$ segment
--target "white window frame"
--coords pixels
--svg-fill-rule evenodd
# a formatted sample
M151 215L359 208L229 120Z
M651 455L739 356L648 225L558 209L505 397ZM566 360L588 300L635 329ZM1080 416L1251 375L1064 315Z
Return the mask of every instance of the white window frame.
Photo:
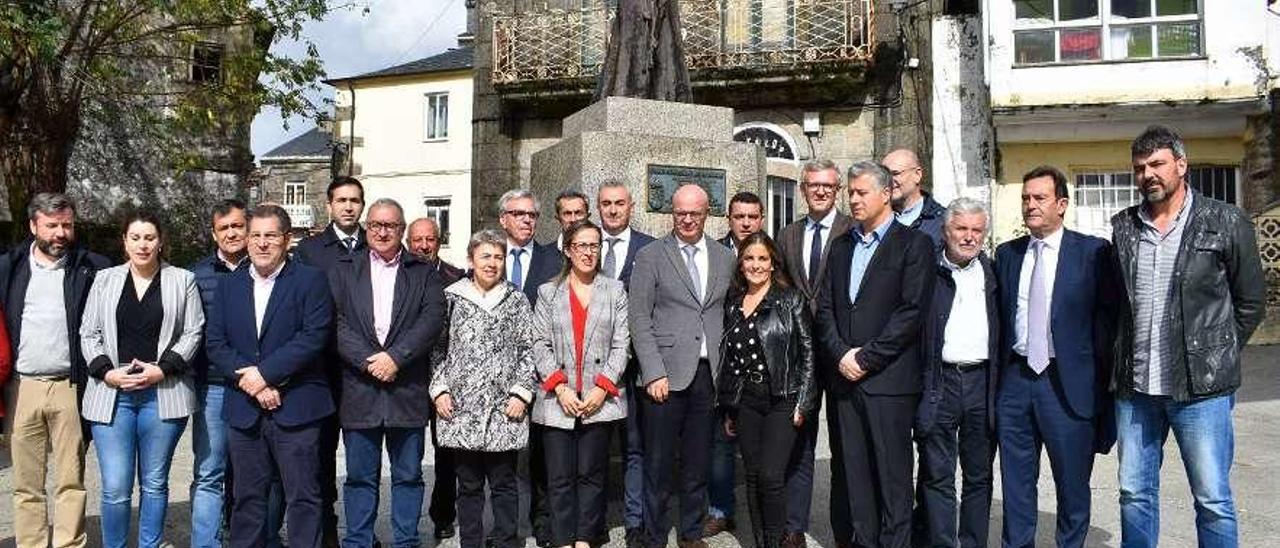
M1233 175L1233 188L1234 200L1223 200L1221 197L1211 196L1217 199L1239 206L1241 205L1243 196L1243 188L1239 166L1220 164L1189 165L1188 180L1191 170L1225 170L1230 171Z
M1016 5L1012 7L1011 14L1013 18L1012 45L1015 67L1073 64L1084 64L1122 61L1126 62L1189 59L1201 58L1205 56L1204 0L1198 0L1196 14L1156 16L1157 0L1149 0L1151 16L1139 18L1123 18L1113 16L1111 12L1111 0L1095 0L1098 5L1098 15L1093 18L1058 22L1060 0L1052 0L1055 20L1018 19L1016 12ZM1197 23L1199 27L1198 53L1192 55L1160 56L1157 25L1170 23ZM1100 28L1101 54L1099 59L1062 61L1060 31ZM1151 30L1152 49L1151 57L1143 58L1115 57L1112 46L1111 33L1112 29L1146 26ZM1022 63L1017 62L1016 35L1020 32L1054 30L1054 60L1046 62Z
M439 142L448 140L449 111L448 106L449 92L430 92L423 95L423 142ZM437 118L437 110L443 110L442 120Z
M782 228L796 220L796 208L797 200L802 198L799 188L799 182L786 177L767 177L767 217L764 224L764 228L769 235L775 237L779 234Z
M284 182L282 201L283 205L296 206L308 205L307 194L307 186L306 181L296 180ZM291 188L294 189L291 193Z
M1074 172L1072 181L1070 205L1074 210L1075 228L1081 232L1109 239L1111 235L1110 218L1116 213L1139 202L1141 195L1133 183L1132 171L1100 169ZM1100 186L1083 184L1087 177L1102 177L1105 182ZM1132 199L1113 199L1122 195ZM1118 178L1124 181L1117 183Z
M450 239L450 229L452 200L452 196L424 196L422 201L423 213L423 217L433 218L439 228L439 241L441 248L448 247Z

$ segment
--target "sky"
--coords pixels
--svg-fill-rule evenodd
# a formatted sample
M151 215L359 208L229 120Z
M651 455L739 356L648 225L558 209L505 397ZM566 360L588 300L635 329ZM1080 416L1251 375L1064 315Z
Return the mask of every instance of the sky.
M334 11L323 20L310 22L302 32L316 45L327 74L326 78L346 77L393 66L437 54L457 45L456 36L465 29L465 0L355 0L355 7ZM264 108L254 119L251 130L251 148L257 158L292 138L304 133L314 126L313 121L296 117L284 121L276 109ZM272 46L275 53L299 56L306 50L304 44L281 42ZM322 94L313 99L333 98L333 89L321 83ZM338 0L332 4L345 3Z

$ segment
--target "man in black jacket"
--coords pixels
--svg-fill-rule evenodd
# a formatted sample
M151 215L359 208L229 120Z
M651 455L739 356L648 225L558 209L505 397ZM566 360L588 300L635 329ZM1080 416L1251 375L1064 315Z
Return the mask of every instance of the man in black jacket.
M923 232L930 237L936 247L941 249L942 241L942 220L944 209L929 193L924 191L922 184L924 172L918 157L914 151L904 148L891 151L883 158L882 163L892 173L894 184L891 204L895 213L895 218L904 225Z
M395 546L419 546L418 527L424 493L421 467L425 446L425 427L429 420L428 391L430 379L429 356L444 323L444 298L440 282L432 267L404 249L400 242L405 229L402 207L392 199L379 199L370 206L365 224L370 253L341 258L329 276L335 304L338 351L342 361L343 391L339 414L344 436L347 471L343 496L347 524L345 546L373 546L378 505L383 440L391 463L391 515Z
M1114 351L1117 439L1119 448L1122 542L1127 546L1156 546L1159 532L1159 469L1165 440L1171 429L1181 451L1195 501L1197 534L1201 546L1237 546L1238 526L1229 480L1234 445L1231 413L1241 380L1239 355L1265 314L1265 281L1252 223L1241 209L1203 195L1188 186L1186 149L1180 137L1168 128L1153 125L1136 138L1131 147L1133 174L1143 202L1114 215L1112 224L1120 286L1125 291Z
M981 251L988 224L987 208L975 200L960 198L951 203L944 214L943 238L945 247L939 255L931 306L923 324L924 390L917 412L915 426L921 465L919 480L929 522L917 545L971 548L986 546L992 493L992 462L995 446L995 398L998 367L993 361L999 354L999 316L997 283L991 260ZM963 488L959 505L959 529L957 534L957 500L955 486L957 457L963 472Z
M831 522L837 546L907 547L911 537L911 431L921 387L920 328L932 292L935 263L934 246L926 235L896 222L890 204L892 180L887 168L871 162L858 162L849 168L847 190L855 229L832 243L814 325L819 357L823 356L832 459Z
M17 546L70 546L85 546L84 514L87 496L83 482L85 451L89 438L80 418L79 406L87 378L86 362L81 352L79 332L83 307L97 270L111 266L107 259L76 246L74 203L63 194L41 193L34 196L28 206L29 226L33 239L8 252L0 263L0 304L11 340L14 372L8 413L12 426L10 445L13 468L14 535ZM54 512L53 525L49 526L46 481L48 456L53 455Z

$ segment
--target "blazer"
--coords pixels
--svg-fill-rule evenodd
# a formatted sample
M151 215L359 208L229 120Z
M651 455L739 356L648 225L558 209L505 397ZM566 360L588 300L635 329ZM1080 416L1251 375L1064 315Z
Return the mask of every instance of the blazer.
M937 415L937 407L943 396L942 362L942 350L945 340L945 329L950 317L956 289L953 273L948 267L940 264L936 268L936 277L929 310L923 321L924 390L918 406L915 425L916 434L920 435L932 428ZM988 335L987 394L987 427L993 432L995 427L995 399L998 383L1000 348L1000 317L998 284L994 265L984 252L977 257L983 271Z
M176 355L185 363L191 363L200 345L205 318L194 273L164 263L159 272L163 314L156 356ZM129 272L129 265L122 264L98 272L89 294L80 328L80 344L83 355L95 361L105 358L115 368L121 367L117 344L117 309ZM199 406L194 390L194 373L189 370L183 374L168 375L155 386L160 419L175 419L190 416ZM118 389L95 377L89 375L80 413L88 421L107 424L112 423Z
M652 242L657 240L652 236L632 228L631 234L632 238L628 245L628 253L624 260L623 266L619 274L618 279L623 282L625 288L629 289L629 285L632 272L636 257L639 251Z
M856 389L872 395L907 395L921 393L923 383L920 339L923 317L927 312L935 277L935 249L928 235L893 221L869 262L856 302L849 301L850 269L854 243L851 233L841 234L832 244L818 306L814 327L826 387L830 394L843 395ZM851 348L862 348L856 357L857 364L869 373L855 384L838 372L838 362Z
M637 253L629 290L629 306L628 315L634 350L642 367L636 383L641 387L666 376L671 390L684 390L692 383L697 371L701 346L706 342L713 382L718 375L719 343L723 330L725 296L729 286L735 262L733 255L727 248L704 236L708 253L707 284L701 302L695 297L693 281L690 277L676 235L670 233L653 244L646 246Z
M342 388L339 418L342 428L359 429L382 427L419 428L428 425L431 409L429 405L430 353L443 328L445 309L442 287L433 265L424 262L403 249L393 291L391 324L384 343L378 341L374 321L373 298L369 252L340 258L329 276L336 314L337 349L342 361ZM386 384L368 373L366 357L386 351L396 363L398 370L395 380Z
M825 239L820 259L818 273L815 280L808 280L808 264L804 262L804 236L807 226L807 218L803 218L786 226L780 231L777 241L779 251L785 262L785 267L794 287L800 290L807 300L811 308L811 312L816 311L817 298L825 276L831 245L839 236L847 233L852 229L854 222L852 218L837 211L830 230L826 230Z
M364 228L358 228L355 236L356 242L353 250L349 252L342 243L335 232L332 222L323 231L301 239L294 250L294 259L303 264L317 268L327 273L337 262L340 258L350 256L357 256L368 251Z
M526 297L531 307L536 305L540 286L558 275L565 257L554 242L544 245L533 241L533 248L532 257L525 259L531 261L527 277L523 281L522 292ZM512 260L508 256L507 261Z
M230 389L225 394L223 417L233 428L252 429L264 415L270 414L277 423L286 427L304 426L334 413L334 404L323 367L325 348L333 329L333 303L325 274L317 269L289 260L278 276L267 304L260 336L255 315L253 284L248 268L227 275L220 282L207 320L206 349L211 365L221 370ZM267 383L281 392L281 406L272 412L261 409L255 399L237 388L237 369L255 364Z
M1064 229L1050 305L1050 329L1057 366L1050 371L1060 383L1069 410L1078 417L1087 419L1110 412L1111 400L1109 396L1111 335L1114 322L1113 307L1118 299L1114 287L1114 275L1111 270L1110 245L1103 239ZM996 269L1000 290L1002 375L1014 375L1022 360L1013 361L1013 347L1017 337L1016 314L1021 267L1031 239L1028 235L999 245L996 252Z
M581 396L598 386L610 394L596 413L581 420L585 425L624 419L628 414L622 378L627 365L630 336L627 320L628 298L622 282L599 275L593 282L583 339L582 382ZM577 371L568 279L544 283L539 289L539 304L534 308L533 329L533 352L535 369L540 386L535 400L532 418L534 423L562 429L574 429L576 418L564 413L555 394L555 388L562 382L568 382L571 388L576 384Z

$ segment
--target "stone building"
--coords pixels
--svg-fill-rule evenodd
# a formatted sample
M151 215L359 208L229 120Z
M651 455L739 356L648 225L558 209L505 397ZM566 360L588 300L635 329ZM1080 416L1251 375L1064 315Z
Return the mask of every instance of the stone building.
M326 206L326 188L332 177L331 162L333 151L333 138L326 125L314 128L288 141L263 155L260 159L260 183L251 199L256 203L269 202L281 205L290 216L295 234L304 235L323 228L329 223Z

